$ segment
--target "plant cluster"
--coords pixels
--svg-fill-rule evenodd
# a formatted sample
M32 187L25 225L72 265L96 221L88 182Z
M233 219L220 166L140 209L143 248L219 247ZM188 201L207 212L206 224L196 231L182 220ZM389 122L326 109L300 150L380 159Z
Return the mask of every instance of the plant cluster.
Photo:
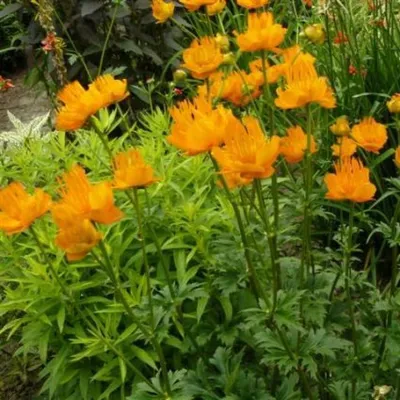
M189 44L174 57L182 62L173 73L174 81L163 93L157 83L152 88L164 97L168 110L151 105L133 127L123 106L130 97L128 80L101 73L87 85L74 80L57 93L56 133L43 140L27 135L22 143L7 148L1 165L0 222L2 252L0 272L1 292L0 316L8 319L0 333L21 343L16 354L40 361L44 398L67 399L171 399L180 400L245 399L400 399L400 304L398 254L400 239L400 182L396 172L400 165L400 98L392 67L378 56L388 45L398 52L400 38L396 21L400 11L394 1L353 2L270 2L266 0L237 0L227 4L222 0L181 0L188 23L179 25ZM163 0L152 0L153 17L161 24L175 24L176 5ZM362 24L373 17L382 16L384 23ZM393 80L372 81L379 73ZM176 92L186 98L172 102ZM371 41L359 43L359 37L368 37ZM102 72L103 51L98 72Z

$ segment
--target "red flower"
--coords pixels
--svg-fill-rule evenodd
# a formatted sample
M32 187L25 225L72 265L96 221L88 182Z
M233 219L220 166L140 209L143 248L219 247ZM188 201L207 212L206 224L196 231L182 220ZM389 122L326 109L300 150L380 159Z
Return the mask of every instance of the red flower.
M174 94L178 96L183 94L183 90L179 88L174 88L173 90Z
M349 67L348 71L350 75L354 75L353 76L357 74L358 72L357 68L351 64Z
M14 86L11 80L12 79L7 79L3 78L0 74L0 92L4 92L11 88L15 87Z
M348 37L343 33L344 32L339 31L336 36L333 40L334 43L337 44L341 44L348 43L349 41Z
M54 51L55 46L56 42L56 36L54 32L50 32L46 37L41 43L42 44L42 48L46 53Z

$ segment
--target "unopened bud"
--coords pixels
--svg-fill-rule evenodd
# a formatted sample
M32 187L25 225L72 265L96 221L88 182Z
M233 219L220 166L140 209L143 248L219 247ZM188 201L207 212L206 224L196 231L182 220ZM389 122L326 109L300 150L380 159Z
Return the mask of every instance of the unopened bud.
M226 53L229 51L230 47L229 39L226 35L222 35L218 33L215 38L215 40L222 52Z
M173 77L175 83L181 83L186 81L187 77L187 73L182 69L179 69L174 72Z
M234 53L230 52L225 54L224 53L223 60L223 64L226 65L234 65L236 61L236 57Z
M326 36L324 28L322 24L312 24L314 25L307 26L304 31L304 34L312 43L317 44L323 44Z

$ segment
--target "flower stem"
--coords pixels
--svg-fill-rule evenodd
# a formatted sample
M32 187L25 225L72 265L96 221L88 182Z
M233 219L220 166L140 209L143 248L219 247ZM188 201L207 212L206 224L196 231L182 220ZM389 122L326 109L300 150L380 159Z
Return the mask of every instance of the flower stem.
M274 240L275 234L271 228L268 218L266 214L266 207L265 202L263 197L261 181L257 178L254 183L259 204L260 211L265 231L267 235L270 252L272 275L273 290L273 294L272 315L275 311L277 300L277 293L280 288L279 284L278 275L277 256L276 243Z
M71 298L71 295L69 291L63 282L60 278L58 274L44 249L43 245L40 240L33 226L30 226L29 230L37 245L44 259L44 260L49 268L54 279L56 280L60 287L63 293L69 298Z
M244 247L244 254L249 272L249 277L252 284L253 289L257 297L264 299L265 304L269 305L269 300L262 289L261 285L258 278L256 270L254 266L251 258L250 249L246 234L245 229L239 208L230 191L225 179L221 173L220 178L227 197L233 208L234 212L238 225L242 242ZM219 168L217 163L214 159L210 153L210 158L217 173L219 173Z
M171 396L171 389L169 379L167 366L164 354L160 344L154 335L154 331L150 332L136 316L127 301L124 290L121 286L118 276L115 272L111 263L111 261L103 241L100 240L99 247L104 258L105 262L103 262L98 258L94 252L92 252L95 258L104 269L109 276L113 284L116 296L121 302L127 313L143 334L152 344L159 357L161 368L163 378L166 392Z
M138 231L139 238L141 245L142 251L143 261L145 268L148 295L148 299L150 311L150 315L151 325L153 333L155 328L153 303L152 294L152 290L150 274L150 267L148 261L146 249L146 244L143 227L142 218L139 199L138 194L138 189L134 187L133 191L134 199L134 203L137 216L138 223L138 227L139 233Z

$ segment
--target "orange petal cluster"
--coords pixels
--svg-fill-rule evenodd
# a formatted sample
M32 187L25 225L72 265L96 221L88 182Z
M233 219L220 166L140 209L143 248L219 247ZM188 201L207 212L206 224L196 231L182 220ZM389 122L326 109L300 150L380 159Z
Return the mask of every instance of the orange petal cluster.
M399 167L400 169L400 146L398 146L395 151L395 156L394 161L398 169Z
M307 149L307 135L300 126L295 126L287 129L287 136L282 138L280 146L280 151L283 156L288 163L297 163L303 160L305 154ZM313 136L311 136L310 149L311 154L313 154L317 151L317 147Z
M358 145L365 150L370 152L377 153L383 148L388 139L387 130L385 125L376 122L374 118L370 117L366 117L358 124L354 125L351 131L351 137L356 141Z
M158 180L154 175L153 169L150 165L146 164L140 152L135 149L131 149L131 150L117 154L114 159L114 176L113 187L117 189L140 188L148 186Z
M9 235L25 231L38 218L45 214L51 207L51 197L41 189L36 189L32 195L27 192L21 183L17 182L13 182L6 187L0 190L0 229Z
M217 147L212 150L212 156L216 160L227 183L230 188L251 183L255 179L269 178L275 171L273 164L274 164L279 154L280 140L278 136L272 136L270 139L265 136L257 119L253 117L249 116L244 118L243 123L238 125L236 129L231 131L229 136L226 140L224 147Z
M198 10L200 7L205 6L211 5L215 3L215 0L179 0L179 2L183 4L188 11L192 12Z
M118 80L110 75L104 75L98 77L89 87L86 91L78 81L72 82L63 88L57 95L58 100L64 104L56 115L56 129L63 131L72 131L80 128L86 123L87 119L101 109L107 107L112 104L121 101L126 98L129 94L127 90L127 80Z
M280 50L278 48L284 40L287 29L283 28L283 26L274 22L273 14L269 12L264 12L260 13L250 13L248 16L248 25L247 29L244 33L238 34L236 32L238 45L241 51L248 52L266 50L276 52Z
M336 119L335 123L330 126L330 130L334 135L341 136L346 136L350 134L351 130L349 122L347 116L341 116Z
M235 71L226 76L222 73L218 72L210 76L209 83L209 87L203 85L199 87L199 94L207 97L207 93L213 98L218 98L226 100L240 107L245 106L251 102L251 100L257 98L261 94L258 76L255 74L249 74L245 71Z
M335 164L335 173L330 173L325 176L324 181L328 189L326 196L326 198L333 200L347 200L359 203L366 202L372 200L376 190L376 186L369 181L369 169L363 166L362 162L354 158L345 158Z
M173 16L175 7L174 2L170 1L171 2L167 2L163 0L153 0L151 5L152 9L153 16L157 21L157 23L164 23Z
M82 167L76 165L68 172L63 175L63 181L64 185L61 190L61 200L52 207L53 220L59 228L56 242L67 254L68 260L75 260L84 257L91 248L88 243L97 243L101 235L93 232L96 230L90 225L94 222L105 224L111 224L121 219L123 215L121 211L114 205L114 198L111 185L108 181L96 184L90 183ZM75 252L78 247L79 249L86 248L86 252L81 251ZM82 237L83 243L79 242ZM67 241L68 237L71 241Z
M337 105L332 89L329 85L326 77L319 77L314 65L314 58L306 55L298 54L294 62L286 66L284 72L286 83L285 88L277 88L277 97L274 104L281 109L292 109L306 106L311 103L316 103L325 108L333 108Z
M269 2L269 0L237 0L238 5L248 9L256 9L264 6L268 4Z
M236 129L236 125L240 125L239 121L233 116L232 111L225 108L220 104L214 109L211 102L204 96L200 95L191 102L187 100L181 102L176 106L169 110L173 120L173 124L170 135L166 138L171 144L182 150L188 155L194 155L210 151L213 147L223 145L229 131Z
M226 6L226 0L216 0L211 4L206 6L206 11L208 15L215 15L223 11Z
M214 72L215 72L222 63L224 59L221 49L214 37L203 37L202 38L193 40L189 48L183 51L183 59L184 63L182 66L190 71L193 77L199 79L204 79L210 76Z
M354 140L347 136L342 136L344 137L339 137L338 140L337 144L332 145L331 148L333 152L333 156L343 158L349 157L353 156L357 149L357 144Z

